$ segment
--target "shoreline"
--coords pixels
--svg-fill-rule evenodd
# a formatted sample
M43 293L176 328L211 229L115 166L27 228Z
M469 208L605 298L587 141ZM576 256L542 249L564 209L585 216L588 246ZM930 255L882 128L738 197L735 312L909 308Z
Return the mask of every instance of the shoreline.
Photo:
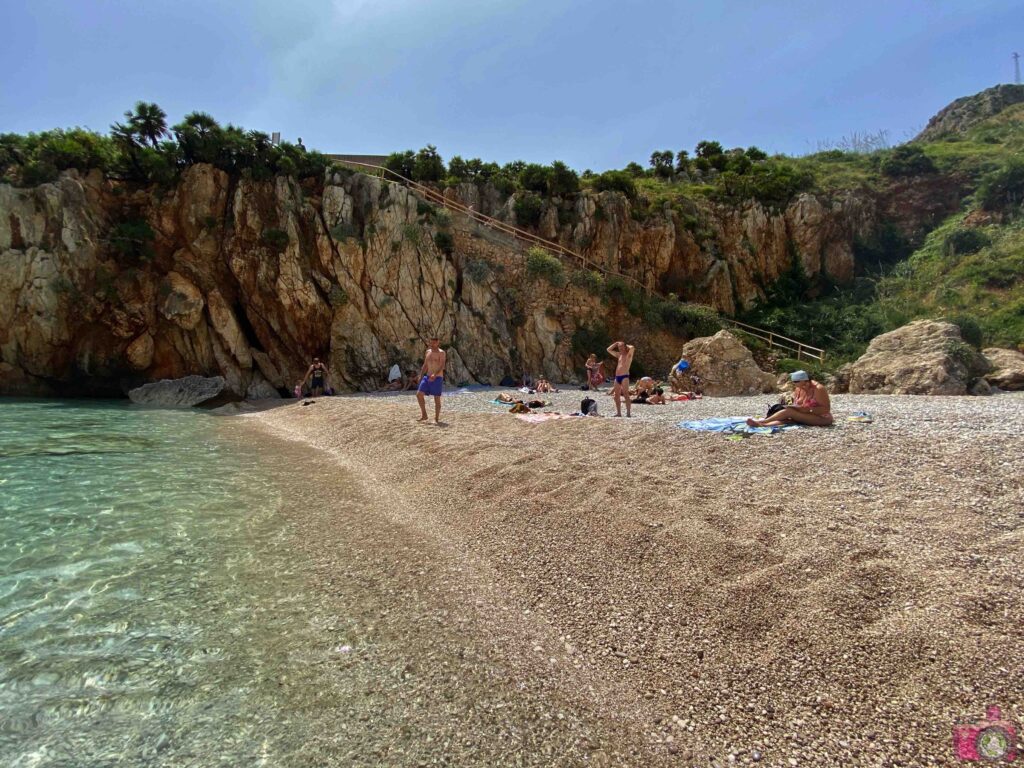
M954 721L998 702L1008 718L1021 721L1024 710L1024 672L1012 661L1024 638L1017 616L1024 573L1024 465L1016 432L1023 397L1003 394L994 398L834 397L837 426L736 441L669 427L670 420L741 414L771 397L711 399L663 406L640 406L646 415L636 419L576 419L529 425L485 404L489 391L445 397L446 426L418 425L413 395L324 397L308 408L297 404L245 416L257 428L306 444L350 470L389 525L426 534L463 568L447 577L488 597L472 622L503 663L549 685L574 704L581 720L623 721L626 765L734 760L740 764L876 765L887 759L906 765L942 765L951 762L950 729ZM874 425L845 423L849 410L873 411Z

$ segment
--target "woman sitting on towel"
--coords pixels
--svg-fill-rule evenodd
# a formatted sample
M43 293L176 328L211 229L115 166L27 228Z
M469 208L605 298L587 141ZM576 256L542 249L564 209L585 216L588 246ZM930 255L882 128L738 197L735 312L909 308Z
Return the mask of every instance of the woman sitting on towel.
M829 426L834 422L830 409L830 399L826 388L818 382L811 379L806 371L800 370L792 373L790 379L794 384L794 402L764 419L747 419L747 426L760 427L783 426L789 424L801 424L811 426Z

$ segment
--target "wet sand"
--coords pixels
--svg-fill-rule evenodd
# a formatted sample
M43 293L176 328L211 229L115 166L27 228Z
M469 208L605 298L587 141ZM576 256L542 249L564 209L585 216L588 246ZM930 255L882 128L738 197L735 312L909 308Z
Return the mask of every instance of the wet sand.
M492 392L447 397L445 426L418 424L411 395L324 398L245 417L252 425L311 447L310 484L334 465L352 473L367 506L355 521L336 517L329 499L310 517L308 549L326 590L338 578L366 586L375 632L396 632L391 652L396 670L421 640L437 653L443 673L409 671L409 689L380 690L380 708L372 715L382 730L396 729L410 700L434 701L461 690L455 725L430 715L417 727L437 737L419 753L427 764L484 765L952 765L951 725L998 703L1009 718L1024 721L1024 453L1020 436L1024 399L1016 394L987 398L835 397L836 427L738 441L675 429L677 419L761 413L770 397L720 399L636 408L638 419L578 419L528 425L487 402ZM330 527L343 525L345 538L363 547L356 566L339 561ZM483 691L520 691L505 715ZM846 423L846 412L870 410L875 424ZM553 397L564 412L576 407L580 391ZM479 685L481 669L496 669L494 686ZM419 764L413 760L380 759L381 764Z

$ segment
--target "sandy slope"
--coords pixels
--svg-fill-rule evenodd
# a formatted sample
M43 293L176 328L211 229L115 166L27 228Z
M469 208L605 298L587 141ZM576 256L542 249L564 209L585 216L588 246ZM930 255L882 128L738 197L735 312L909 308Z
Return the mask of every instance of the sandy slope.
M721 436L684 432L669 425L678 418L761 412L765 398L708 400L645 411L643 420L581 419L530 426L486 404L489 394L450 397L446 427L416 424L409 398L325 398L306 408L295 404L250 417L260 427L325 449L364 478L366 493L381 499L390 521L431 534L465 564L477 586L467 592L466 609L513 666L554 681L572 697L582 716L618 717L651 751L636 763L665 761L674 765L952 765L951 723L995 703L1018 722L1024 721L1024 412L1021 396L985 398L838 397L835 412L870 409L877 421L731 442ZM566 410L579 392L561 395Z

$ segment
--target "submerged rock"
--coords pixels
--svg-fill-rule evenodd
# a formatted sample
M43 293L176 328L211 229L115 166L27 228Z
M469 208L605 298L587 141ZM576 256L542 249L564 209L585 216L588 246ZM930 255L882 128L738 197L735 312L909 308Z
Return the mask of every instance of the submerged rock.
M167 379L146 384L129 391L129 398L136 404L170 408L202 406L212 408L237 399L227 388L227 382L223 376L207 377L192 375L177 379Z

